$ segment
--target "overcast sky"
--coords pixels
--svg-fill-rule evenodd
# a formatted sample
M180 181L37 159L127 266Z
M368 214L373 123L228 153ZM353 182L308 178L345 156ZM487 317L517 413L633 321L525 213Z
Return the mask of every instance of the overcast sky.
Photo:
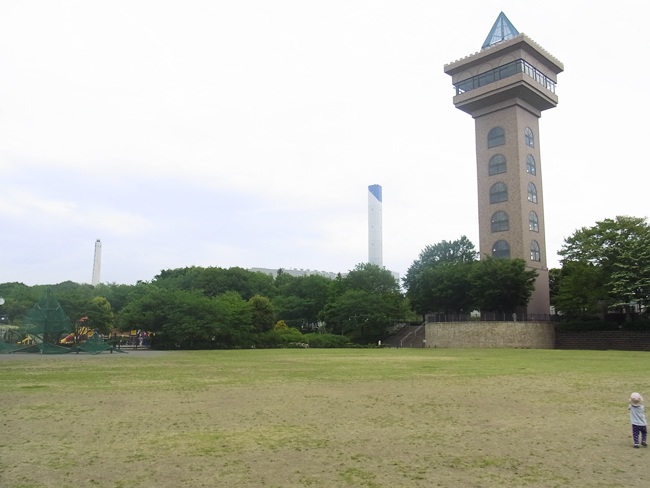
M502 9L514 25L563 62L566 70L558 79L559 107L543 113L540 123L548 264L556 268L562 241L576 229L616 215L647 216L650 178L647 144L649 130L648 41L649 1L548 1L540 2L469 0L463 2L356 0L304 1L0 0L0 282L18 281L29 285L91 280L95 239L103 240L102 282L128 283L150 279L162 269L190 266L301 268L344 272L367 259L367 186L375 183L383 186L384 266L403 275L425 245L466 235L478 246L474 119L452 106L453 89L442 65L478 51Z

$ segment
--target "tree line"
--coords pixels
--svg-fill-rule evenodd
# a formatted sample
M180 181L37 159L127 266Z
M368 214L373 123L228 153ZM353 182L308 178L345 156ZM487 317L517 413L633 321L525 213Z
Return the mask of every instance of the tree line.
M618 316L630 323L633 318L645 319L647 315L647 306L650 300L650 228L646 218L618 216L613 219L600 220L593 226L579 229L566 239L558 254L562 257L561 268L550 270L551 304L569 320L603 320L613 310L622 310Z
M317 275L293 276L279 270L277 277L240 268L192 267L163 270L150 281L130 285L111 283L94 286L67 281L49 286L72 321L106 334L115 328L122 331L143 330L154 332L156 346L163 348L206 348L267 347L292 344L342 345L348 342L367 344L385 338L396 324L419 320L427 313L469 313L475 310L508 313L528 303L538 273L526 269L525 260L480 258L471 241L463 236L458 239L426 246L409 268L403 280L403 290L389 271L369 263L360 263L345 276L339 274L334 280ZM551 302L563 317L571 319L603 318L612 307L620 307L629 321L645 307L650 297L650 229L645 218L615 217L578 230L566 240L560 252L562 268L550 270ZM46 285L28 286L21 283L2 283L0 293L6 302L0 309L0 322L21 326L27 312L45 292Z
M206 348L263 347L292 344L307 344L323 346L344 345L349 342L370 343L385 337L392 325L409 319L411 312L396 280L390 272L375 265L362 262L345 276L338 275L334 280L319 275L293 276L279 270L277 277L240 268L192 267L163 270L150 281L131 285L111 283L94 286L67 282L49 286L74 324L83 319L83 325L107 334L114 328L122 331L141 330L153 332L156 348ZM30 287L20 283L0 283L0 294L6 300L0 312L14 325L22 325L26 313L43 294L48 286L41 285Z

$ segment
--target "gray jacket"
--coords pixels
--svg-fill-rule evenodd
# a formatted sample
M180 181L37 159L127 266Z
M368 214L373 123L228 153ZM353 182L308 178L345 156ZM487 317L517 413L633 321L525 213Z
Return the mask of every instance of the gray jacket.
M629 405L628 408L630 411L630 420L633 425L645 426L647 425L645 416L644 411L644 405Z

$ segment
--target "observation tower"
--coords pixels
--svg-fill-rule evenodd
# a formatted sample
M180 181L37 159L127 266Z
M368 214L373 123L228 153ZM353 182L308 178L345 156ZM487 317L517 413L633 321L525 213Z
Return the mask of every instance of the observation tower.
M549 285L545 243L545 222L543 209L542 164L540 149L539 119L543 111L557 106L558 98L555 92L558 74L564 70L563 64L524 34L519 32L501 11L480 51L444 66L445 73L451 76L455 92L453 100L455 107L471 115L475 121L477 167L480 253L497 258L520 258L525 260L528 269L535 269L538 274L534 291L524 313L548 315L550 311Z

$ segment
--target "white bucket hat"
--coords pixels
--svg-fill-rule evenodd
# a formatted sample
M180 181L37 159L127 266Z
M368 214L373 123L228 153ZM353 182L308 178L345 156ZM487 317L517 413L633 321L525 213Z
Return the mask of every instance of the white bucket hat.
M629 402L633 405L639 405L643 402L643 398L639 393L634 392L633 394L632 392Z

